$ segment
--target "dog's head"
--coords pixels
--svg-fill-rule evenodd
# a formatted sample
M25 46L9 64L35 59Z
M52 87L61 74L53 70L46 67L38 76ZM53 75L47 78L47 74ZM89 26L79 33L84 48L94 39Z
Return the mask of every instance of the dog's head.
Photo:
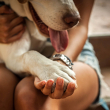
M67 46L68 42L68 35L66 30L73 27L74 26L78 23L80 16L78 11L73 1L74 0L18 0L19 2L23 4L28 2L30 11L34 21L37 25L37 26L42 33L50 36L51 41L53 45L57 52L63 51Z

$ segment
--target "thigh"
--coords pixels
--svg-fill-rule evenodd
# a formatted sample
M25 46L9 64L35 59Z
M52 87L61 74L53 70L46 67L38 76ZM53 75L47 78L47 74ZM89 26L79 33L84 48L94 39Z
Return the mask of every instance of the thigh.
M6 68L4 64L0 64L0 110L13 110L13 99L15 86L16 86L19 80L20 79L16 77L18 76L16 76L10 71Z
M48 96L43 95L41 91L36 89L34 86L34 77L32 76L28 76L30 77L26 77L20 81L20 82L17 86L15 92L15 110L46 110L41 108L45 106L45 102L47 102L48 98Z
M59 105L58 106L59 110L74 110L72 109L79 110L83 110L85 109L94 102L98 94L99 90L99 86L98 77L96 71L88 65L84 63L80 62L75 62L73 68L73 69L76 74L77 81L78 87L71 96L66 98L66 99L57 100L53 100L53 103L58 102Z
M42 91L37 90L34 86L34 77L27 77L22 80L18 85L16 89L15 98L15 106L16 110L37 110L35 109L40 110L74 110L72 109L79 110L87 108L93 101L94 101L98 94L98 78L96 73L94 69L87 65L83 63L79 62L75 62L73 68L74 72L75 70L78 86L78 87L72 95L66 98L62 99L52 99L47 96L44 95L40 92Z

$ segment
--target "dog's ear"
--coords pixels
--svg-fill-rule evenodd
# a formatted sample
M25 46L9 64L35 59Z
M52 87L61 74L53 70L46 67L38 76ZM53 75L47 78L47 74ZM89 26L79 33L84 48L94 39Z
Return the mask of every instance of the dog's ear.
M22 4L27 2L29 0L18 0L19 3L23 3Z

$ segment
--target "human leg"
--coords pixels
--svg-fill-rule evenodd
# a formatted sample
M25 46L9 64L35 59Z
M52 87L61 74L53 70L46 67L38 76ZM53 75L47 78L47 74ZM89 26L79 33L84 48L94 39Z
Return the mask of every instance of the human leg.
M19 80L19 78L17 77L10 71L2 64L0 64L0 110L13 110L13 99L15 86L16 86Z
M34 77L32 76L28 77L27 77L21 80L19 84L17 86L15 92L15 110L37 110L39 107L39 110L42 106L43 104L43 107L48 98L48 96L43 95L43 93L39 90L36 89L34 85Z
M98 79L97 74L94 69L89 66L85 64L80 62L76 62L74 66L74 70L76 74L78 86L78 89L76 89L72 96L66 98L66 100L61 100L59 101L60 105L59 108L60 106L59 110L67 110L67 109L71 110L75 109L73 110L83 110L85 109L94 102L98 94L99 88Z
M74 93L70 96L66 98L62 99L52 99L47 96L43 95L40 91L35 88L33 84L34 82L34 78L32 77L28 77L22 80L19 84L16 89L15 98L15 110L50 110L74 110L72 109L78 110L82 110L86 108L94 101L98 94L98 78L96 73L94 69L89 66L85 64L80 62L76 62L73 68L73 69L76 74L77 81L78 85L78 89L76 89Z

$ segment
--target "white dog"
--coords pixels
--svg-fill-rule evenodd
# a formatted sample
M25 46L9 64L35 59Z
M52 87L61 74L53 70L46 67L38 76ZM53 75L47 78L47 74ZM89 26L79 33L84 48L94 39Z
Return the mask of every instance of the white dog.
M23 37L19 40L15 42L8 44L0 44L0 62L3 63L3 61L6 65L6 67L15 73L20 76L25 76L30 74L36 76L41 80L45 80L54 79L54 83L58 77L60 77L64 78L65 88L69 82L77 82L71 78L75 76L75 73L67 67L49 59L42 55L40 52L43 48L45 46L46 38L50 36L51 41L53 46L57 52L59 52L63 50L67 47L68 41L68 35L66 30L74 26L78 22L79 14L74 4L73 0L0 0L5 2L5 4L10 5L11 8L20 16L25 17L26 23L26 30L23 35Z

